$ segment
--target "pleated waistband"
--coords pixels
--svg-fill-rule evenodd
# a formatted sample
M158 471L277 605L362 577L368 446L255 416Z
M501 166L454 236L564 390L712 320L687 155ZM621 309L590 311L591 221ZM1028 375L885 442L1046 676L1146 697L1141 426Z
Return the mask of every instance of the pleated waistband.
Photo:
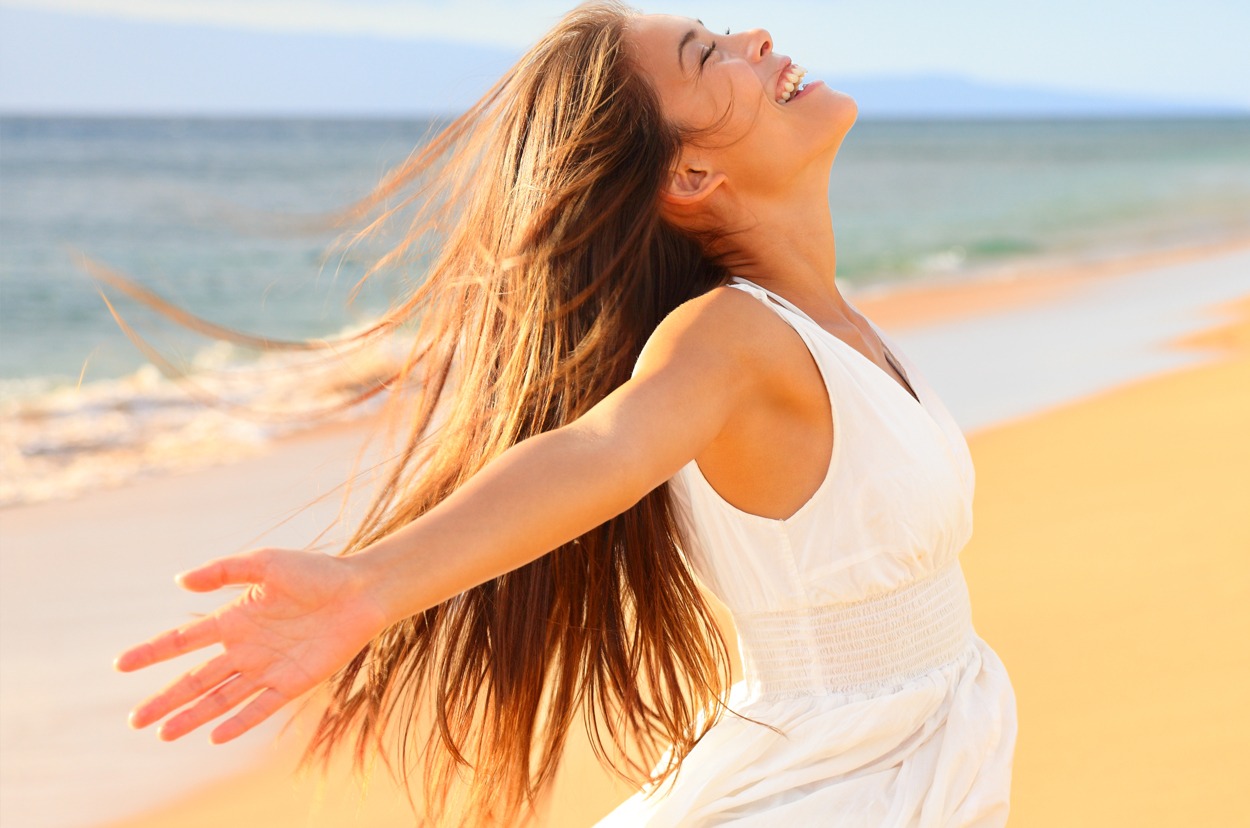
M899 684L957 659L973 636L967 587L957 558L933 573L894 591L857 602L810 606L795 610L736 615L735 619L746 681L753 696L794 696L870 692Z

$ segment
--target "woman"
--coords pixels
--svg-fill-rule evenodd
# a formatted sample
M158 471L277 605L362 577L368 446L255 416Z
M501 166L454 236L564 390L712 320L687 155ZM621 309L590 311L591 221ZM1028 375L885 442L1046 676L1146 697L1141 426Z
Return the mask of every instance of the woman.
M572 11L472 110L378 190L375 204L414 180L425 202L459 211L421 288L374 329L387 332L419 316L422 346L397 379L422 393L394 395L412 429L386 487L341 557L267 548L220 559L180 576L183 587L204 592L235 583L248 589L215 612L122 653L116 667L129 671L219 642L225 649L137 707L130 722L141 728L188 704L160 728L172 740L224 714L212 740L234 739L306 691L328 682L333 696L305 757L326 756L349 739L362 762L394 725L423 760L431 807L438 811L457 777L470 767L470 820L515 818L553 775L568 728L583 709L601 759L648 786L604 821L605 825L1000 825L1005 823L1015 731L1015 703L1003 665L972 629L957 553L969 536L973 469L960 431L917 373L839 293L827 192L831 165L857 113L853 100L803 75L762 30L717 35L692 19L639 15L601 2ZM747 678L728 693L727 653L687 565L734 613ZM420 222L381 267L400 261L423 236ZM405 726L422 710L434 718L425 735L412 738Z

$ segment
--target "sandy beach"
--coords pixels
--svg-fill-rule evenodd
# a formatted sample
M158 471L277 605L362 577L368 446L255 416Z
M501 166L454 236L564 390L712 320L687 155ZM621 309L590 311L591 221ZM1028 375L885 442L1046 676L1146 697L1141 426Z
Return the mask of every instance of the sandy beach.
M969 433L978 475L975 537L961 556L972 594L975 627L1007 663L1018 696L1020 724L1013 793L1012 826L1233 824L1250 816L1240 789L1250 718L1239 703L1250 693L1242 630L1250 628L1250 516L1250 439L1250 247L1229 245L1000 278L926 286L855 299L858 306L904 345ZM60 502L3 510L0 525L7 550L0 629L5 637L5 741L28 750L19 758L5 757L5 824L162 828L210 826L406 826L414 823L402 794L379 769L364 799L343 762L325 780L292 776L304 721L277 739L278 722L222 748L207 746L207 729L170 746L125 727L126 710L193 662L127 676L109 673L110 658L124 645L217 604L222 596L194 596L173 586L172 574L196 562L260 543L302 546L339 510L337 494L296 513L345 477L364 432L359 425L286 440L261 457ZM572 742L542 824L586 826L629 793L598 769L583 738ZM41 648L63 646L81 655L77 669L51 671L38 659ZM67 770L83 787L72 797L55 788ZM1000 380L994 357L1009 355L1013 372ZM70 802L44 821L51 795ZM63 572L86 548L93 563Z
M1250 628L1250 438L1250 296L1223 309L1206 335L1175 344L1222 353L1215 363L1170 373L1035 418L976 434L972 444L978 472L977 533L962 555L970 585L976 628L1003 656L1017 692L1021 728L1016 759L1012 826L1095 825L1173 826L1246 824L1250 811L1244 792L1245 745L1250 743L1250 717L1244 707L1250 688L1250 665L1245 656L1245 631Z

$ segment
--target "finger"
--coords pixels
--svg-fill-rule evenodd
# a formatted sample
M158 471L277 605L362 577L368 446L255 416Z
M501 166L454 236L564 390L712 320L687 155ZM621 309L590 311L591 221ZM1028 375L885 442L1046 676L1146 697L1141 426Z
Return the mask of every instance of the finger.
M235 671L231 665L232 659L224 652L191 670L136 707L130 714L129 723L132 728L140 729L162 718L172 711L204 695L233 675Z
M202 592L214 591L224 586L255 583L262 579L264 568L263 554L260 550L217 559L191 570L179 574L174 578L180 586L191 591Z
M239 674L220 685L193 705L165 722L158 730L158 737L165 741L172 741L199 727L205 723L227 712L256 692L257 688L254 680Z
M261 723L282 707L288 700L283 694L272 688L268 688L249 703L238 713L218 726L210 735L210 741L215 744L221 744L236 738Z
M209 615L194 620L177 628L165 632L120 654L114 661L114 668L123 672L136 670L161 662L212 644L220 640L216 617Z

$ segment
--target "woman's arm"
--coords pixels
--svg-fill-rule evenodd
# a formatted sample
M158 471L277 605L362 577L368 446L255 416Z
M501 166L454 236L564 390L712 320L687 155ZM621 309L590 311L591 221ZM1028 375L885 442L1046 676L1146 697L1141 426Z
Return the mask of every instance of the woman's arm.
M717 290L684 304L664 320L647 343L633 377L574 423L514 445L441 503L405 527L353 555L341 557L292 550L260 549L219 559L179 576L181 586L202 593L235 583L247 589L214 612L122 652L115 668L128 672L218 643L225 650L186 673L132 710L131 726L144 727L189 704L160 727L161 739L174 740L250 699L247 705L212 731L213 742L233 740L333 674L389 625L531 561L626 510L704 449L740 411L777 393L783 382L769 367L771 355L784 346L781 324L752 298L735 290Z
M400 620L533 560L628 509L693 458L723 430L735 412L762 398L774 376L765 369L764 349L743 332L760 319L759 301L733 290L711 292L676 309L657 329L642 352L633 377L572 424L517 443L424 516L348 559L359 569L387 619Z

